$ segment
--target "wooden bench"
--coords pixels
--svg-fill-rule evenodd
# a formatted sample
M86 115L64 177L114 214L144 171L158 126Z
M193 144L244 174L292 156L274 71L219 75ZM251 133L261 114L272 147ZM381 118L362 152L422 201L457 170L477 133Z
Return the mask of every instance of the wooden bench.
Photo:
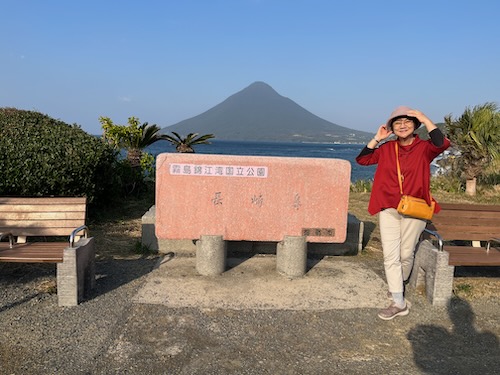
M500 266L500 205L461 204L451 203L442 203L440 213L435 215L426 227L422 236L422 240L418 245L415 259L414 270L410 278L410 285L417 287L425 282L427 296L434 304L443 305L451 297L454 271L454 266Z
M85 224L86 210L86 197L45 197L41 198L21 197L0 197L0 242L0 262L43 263L57 263L57 290L59 306L74 306L83 300L84 294L95 286L95 250L94 239L90 237L88 229Z
M496 266L500 265L500 252L498 247L500 234L500 205L455 204L443 203L441 212L434 216L431 223L428 224L425 232L437 239L440 251L447 251L449 254L449 265L458 266ZM457 244L457 241L464 241L468 244Z

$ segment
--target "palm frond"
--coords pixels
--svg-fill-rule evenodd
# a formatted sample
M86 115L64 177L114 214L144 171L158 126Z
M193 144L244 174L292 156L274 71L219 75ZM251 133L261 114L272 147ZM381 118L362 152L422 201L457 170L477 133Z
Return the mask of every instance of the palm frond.
M214 138L214 134L208 134L200 136L199 137L199 133L189 133L186 137L182 137L177 133L172 131L172 134L176 137L173 137L167 134L163 134L159 136L160 138L168 141L173 144L178 152L194 152L191 146L198 144L209 144L208 139Z
M158 134L161 129L160 127L155 124L151 125L148 125L148 123L144 123L142 138L141 143L142 148L144 148L150 145L159 140L159 136Z
M159 135L159 138L167 141L175 145L182 142L182 138L180 137L178 133L174 132L171 133L174 134L175 137L171 137L173 136L167 134L163 134Z
M478 177L485 170L485 166L490 162L496 160L500 157L500 114L498 111L498 106L494 103L489 102L482 105L478 105L472 108L468 106L459 118L453 120L450 115L445 117L445 121L447 128L449 137L453 145L461 151L461 156L463 168L462 172L469 177Z

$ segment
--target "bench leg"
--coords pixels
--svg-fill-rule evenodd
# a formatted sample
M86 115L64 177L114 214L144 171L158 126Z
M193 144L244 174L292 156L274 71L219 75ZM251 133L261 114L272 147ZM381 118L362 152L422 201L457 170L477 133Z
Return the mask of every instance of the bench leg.
M57 264L57 286L58 302L59 306L76 306L79 302L83 300L85 294L91 289L95 287L95 253L94 238L82 239L76 243L74 248L65 248L63 255L63 262Z
M307 267L307 242L305 236L285 236L283 241L282 241L277 244L276 259L276 268L279 273L289 277L300 277L305 275Z
M196 243L196 269L199 274L206 276L220 275L225 271L226 267L227 246L222 236L212 235L203 235Z
M415 289L425 286L426 296L433 306L446 306L451 298L453 285L454 266L449 266L449 254L445 251L438 251L429 241L425 240L418 244L414 263L414 267L408 284Z

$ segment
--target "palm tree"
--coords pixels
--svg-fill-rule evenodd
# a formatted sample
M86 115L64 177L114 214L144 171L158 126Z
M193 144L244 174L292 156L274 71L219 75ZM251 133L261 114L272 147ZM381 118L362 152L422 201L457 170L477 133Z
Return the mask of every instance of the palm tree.
M124 147L127 151L127 159L130 163L132 167L136 167L140 166L140 162L143 154L143 149L149 146L154 143L160 139L158 133L161 129L160 127L154 124L150 125L146 122L136 128L139 130L137 132L130 135Z
M150 125L146 122L139 126L139 119L134 117L128 117L128 126L115 125L110 118L104 117L100 117L99 120L101 122L104 132L102 137L117 149L125 149L127 154L126 157L132 167L139 167L144 148L154 143L160 139L158 132L162 129L155 124Z
M173 136L165 134L160 135L159 138L166 140L173 144L176 148L176 151L182 153L193 153L195 152L192 146L199 144L210 144L209 139L214 138L214 134L207 134L202 136L198 136L198 133L189 133L184 139L177 133L172 131Z
M499 159L500 155L500 115L496 103L486 103L472 108L467 107L463 114L457 120L453 120L449 114L445 119L449 137L452 143L461 153L459 170L462 170L462 175L466 180L466 193L470 195L475 195L476 191L476 179L483 174L491 162Z

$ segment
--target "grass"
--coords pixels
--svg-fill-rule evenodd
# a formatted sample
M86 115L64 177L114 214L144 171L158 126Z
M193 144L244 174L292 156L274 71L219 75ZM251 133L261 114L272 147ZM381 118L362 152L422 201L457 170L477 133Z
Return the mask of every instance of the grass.
M143 244L142 243L140 240L137 240L134 245L133 251L137 254L146 256L151 255L157 255L158 251L151 248L151 246Z
M455 294L459 296L462 295L469 295L471 294L473 290L473 286L471 284L467 283L457 283L455 286L455 291L454 289Z
M155 255L149 249L142 246L141 241L141 218L145 213L154 203L154 189L150 188L148 192L139 198L135 197L131 197L112 204L106 207L94 208L90 208L90 219L89 226L91 229L91 235L95 237L96 242L97 260L114 259L124 259L142 257Z

